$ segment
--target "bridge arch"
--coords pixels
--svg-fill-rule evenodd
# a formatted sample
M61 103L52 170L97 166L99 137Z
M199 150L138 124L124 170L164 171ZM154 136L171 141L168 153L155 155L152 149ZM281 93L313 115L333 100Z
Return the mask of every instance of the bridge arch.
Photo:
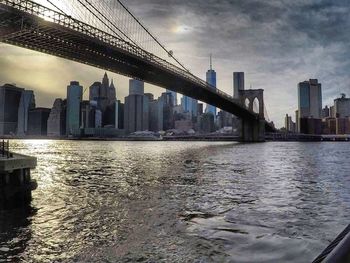
M259 114L259 117L263 119L265 117L264 114L264 104L263 89L252 89L248 90L241 90L240 93L240 100L241 102L249 111L254 112ZM254 108L254 104L256 105Z
M260 114L259 113L259 108L260 102L258 98L256 96L252 102L253 106L252 104L253 112Z

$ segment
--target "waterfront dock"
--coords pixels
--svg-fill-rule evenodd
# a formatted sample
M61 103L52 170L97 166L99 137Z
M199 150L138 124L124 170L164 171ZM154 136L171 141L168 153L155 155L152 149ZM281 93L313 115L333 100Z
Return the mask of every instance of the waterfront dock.
M0 209L8 209L17 207L25 205L30 203L32 198L31 192L37 188L37 184L36 181L31 179L31 172L30 170L35 168L37 163L37 158L10 152L9 149L9 142L0 141Z

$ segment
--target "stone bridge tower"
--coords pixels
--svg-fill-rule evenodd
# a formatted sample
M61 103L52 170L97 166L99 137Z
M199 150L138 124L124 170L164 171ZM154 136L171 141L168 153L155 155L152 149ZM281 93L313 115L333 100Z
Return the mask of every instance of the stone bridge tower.
M240 103L246 107L250 111L257 113L257 117L256 120L248 120L242 119L242 123L241 130L242 141L247 142L260 142L265 141L265 127L264 104L264 99L263 95L264 91L263 89L251 89L249 90L239 90L239 99ZM256 108L253 108L255 104Z

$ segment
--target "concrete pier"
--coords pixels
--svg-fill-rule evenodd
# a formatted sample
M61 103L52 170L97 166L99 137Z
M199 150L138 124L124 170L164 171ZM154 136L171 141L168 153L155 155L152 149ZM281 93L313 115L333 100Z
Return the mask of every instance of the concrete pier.
M8 209L18 207L29 204L32 198L31 192L36 189L37 185L36 181L31 179L30 169L32 169L36 167L37 162L36 158L19 154L11 153L7 150L8 151L4 150L4 143L2 143L0 151L0 209Z
M244 142L264 142L265 140L265 120L263 119L259 119L254 121L242 120L241 129L241 141Z

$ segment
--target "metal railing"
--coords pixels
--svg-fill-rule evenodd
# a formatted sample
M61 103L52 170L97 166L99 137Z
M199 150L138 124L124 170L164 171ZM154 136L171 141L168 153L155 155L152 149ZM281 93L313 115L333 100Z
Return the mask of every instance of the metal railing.
M2 140L1 142L0 140L0 158L12 158L13 156L11 152L9 150L9 140L5 141L6 140Z

